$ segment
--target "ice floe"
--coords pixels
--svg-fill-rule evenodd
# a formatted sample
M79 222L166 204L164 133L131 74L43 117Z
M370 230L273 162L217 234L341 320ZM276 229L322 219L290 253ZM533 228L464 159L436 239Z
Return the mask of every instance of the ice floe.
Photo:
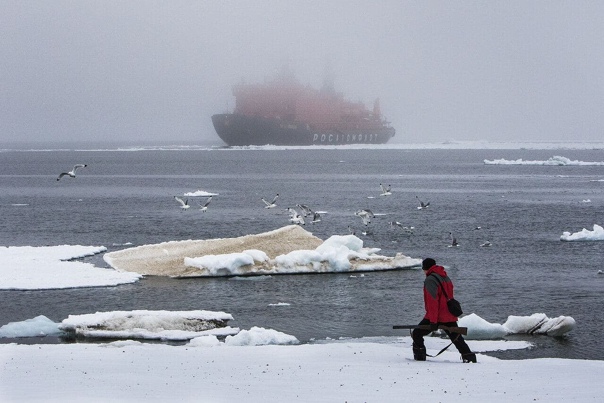
M490 165L536 165L559 166L597 166L604 165L604 162L590 162L574 160L561 156L553 156L546 160L525 160L521 159L511 160L501 159L489 160L485 159L483 164Z
M593 231L583 228L580 232L571 233L566 231L561 235L560 240L563 241L600 241L604 240L604 229L601 225L594 224Z
M116 270L96 267L92 264L72 260L104 252L106 248L101 246L60 245L43 247L23 246L0 247L0 289L26 290L39 289L54 289L84 287L113 286L121 284L136 282L142 275L130 272L121 272Z
M143 339L176 340L189 340L196 337L211 335L216 336L224 336L237 334L240 329L227 326L227 322L234 318L228 313L199 310L191 311L161 311L135 310L129 311L98 312L93 314L69 315L58 327L67 337L80 338L101 338L124 339L128 338Z
M60 335L64 332L59 328L59 324L55 322L43 315L36 316L38 317L18 322L11 322L0 327L0 338L18 338L35 337L56 335Z
M530 316L509 316L505 323L501 324L490 323L474 313L459 319L458 325L468 328L467 339L492 339L501 338L507 335L516 334L541 335L546 335L555 337L564 335L574 329L576 324L575 320L571 317L565 316L561 316L554 318L548 318L544 313L536 313Z
M208 192L204 190L199 189L199 190L191 192L187 192L183 194L183 196L190 197L204 197L215 196L219 195L218 193L214 193Z
M335 235L323 241L297 225L290 225L273 231L235 238L194 241L179 241L150 245L146 245L105 254L104 258L107 263L118 270L131 271L146 275L161 275L175 277L243 276L306 273L347 272L386 270L419 267L422 261L397 253L393 258L377 254L380 249L363 247L363 241L353 235Z

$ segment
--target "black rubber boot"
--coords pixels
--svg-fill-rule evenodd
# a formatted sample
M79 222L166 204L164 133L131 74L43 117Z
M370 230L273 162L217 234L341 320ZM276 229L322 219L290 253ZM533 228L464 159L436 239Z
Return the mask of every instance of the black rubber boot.
M477 359L475 353L467 353L462 355L462 359L464 363L477 363Z
M419 347L413 346L412 350L413 350L414 359L417 361L426 361L426 348L424 347Z

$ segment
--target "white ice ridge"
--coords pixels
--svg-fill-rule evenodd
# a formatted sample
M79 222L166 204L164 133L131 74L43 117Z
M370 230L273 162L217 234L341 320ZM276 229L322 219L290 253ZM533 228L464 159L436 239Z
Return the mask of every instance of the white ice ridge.
M458 324L459 326L468 328L467 339L490 339L501 338L507 335L514 334L545 335L556 337L564 335L575 328L576 322L572 317L565 316L561 316L554 318L549 318L543 313L536 313L530 316L508 316L507 321L503 324L496 324L490 323L474 313L459 319Z
M525 160L521 159L513 160L500 159L490 160L484 160L484 164L491 165L538 165L561 166L567 166L571 165L576 166L589 166L598 165L596 166L604 165L604 162L589 162L574 160L561 156L554 156L546 160Z
M226 313L201 310L187 311L163 311L135 310L133 311L122 311L100 312L92 314L70 315L57 327L62 331L71 336L75 337L124 339L128 338L170 340L189 340L196 337L212 335L217 336L223 336L237 334L240 330L226 325L228 321L233 319L232 315Z
M352 235L341 236L335 235L323 241L297 225L290 225L269 232L235 238L192 241L177 241L151 245L146 245L105 254L104 258L107 263L116 269L130 271L145 275L161 275L177 277L237 276L307 273L343 272L386 270L417 267L421 266L421 260L408 257L400 253L393 257L378 255L379 248L364 248L362 240Z
M88 263L71 260L100 253L107 250L104 246L61 245L57 246L34 247L30 246L0 247L0 289L26 290L39 289L56 289L82 287L113 286L137 281L141 276L135 273L121 272L112 269L100 268Z
M565 232L564 231L559 240L564 241L600 241L604 240L604 228L594 223L593 231L588 230L584 228L580 231L575 233Z

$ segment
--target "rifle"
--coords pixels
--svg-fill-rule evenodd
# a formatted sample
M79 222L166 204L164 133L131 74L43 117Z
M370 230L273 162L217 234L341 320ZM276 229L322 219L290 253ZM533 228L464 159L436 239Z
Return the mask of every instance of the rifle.
M450 327L442 325L438 325L438 329L446 330L452 333L456 333L464 335L467 335L467 327ZM416 329L431 330L431 325L394 325L392 329Z

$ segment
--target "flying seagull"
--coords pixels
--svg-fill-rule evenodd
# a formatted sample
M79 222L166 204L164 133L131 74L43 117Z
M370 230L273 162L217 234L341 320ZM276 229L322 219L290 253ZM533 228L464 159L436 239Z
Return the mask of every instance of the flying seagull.
M314 214L311 208L310 209L307 205L301 204L296 204L297 207L300 208L304 217L311 216Z
M389 185L386 187L382 184L380 184L380 187L382 191L381 196L387 196L392 194L391 191L391 185Z
M304 225L305 225L305 222L303 218L296 210L292 208L289 208L287 209L290 214L290 221L295 224Z
M79 168L87 167L87 164L76 164L71 171L67 172L63 172L58 176L57 181L59 181L62 177L67 175L68 176L72 178L75 178L76 176L76 170Z
M321 221L321 217L319 213L317 212L313 212L313 218L311 222L313 224Z
M355 216L356 215L362 218L363 224L367 226L371 221L371 218L375 217L371 210L367 209L363 209L355 212Z
M421 201L417 195L416 197L421 205L417 207L417 208L421 210L422 209L428 208L430 204L430 202L424 203L422 200Z
M184 201L180 198L176 196L174 196L175 200L179 202L181 205L181 209L185 210L189 208L190 206L188 203L188 199L184 200Z
M276 194L276 195L272 201L273 202L268 202L263 198L260 199L265 203L265 208L269 209L272 208L276 207L276 201L279 196L279 194Z
M209 204L210 204L211 200L212 200L212 196L209 196L206 201L203 205L200 202L200 209L202 212L206 212Z

